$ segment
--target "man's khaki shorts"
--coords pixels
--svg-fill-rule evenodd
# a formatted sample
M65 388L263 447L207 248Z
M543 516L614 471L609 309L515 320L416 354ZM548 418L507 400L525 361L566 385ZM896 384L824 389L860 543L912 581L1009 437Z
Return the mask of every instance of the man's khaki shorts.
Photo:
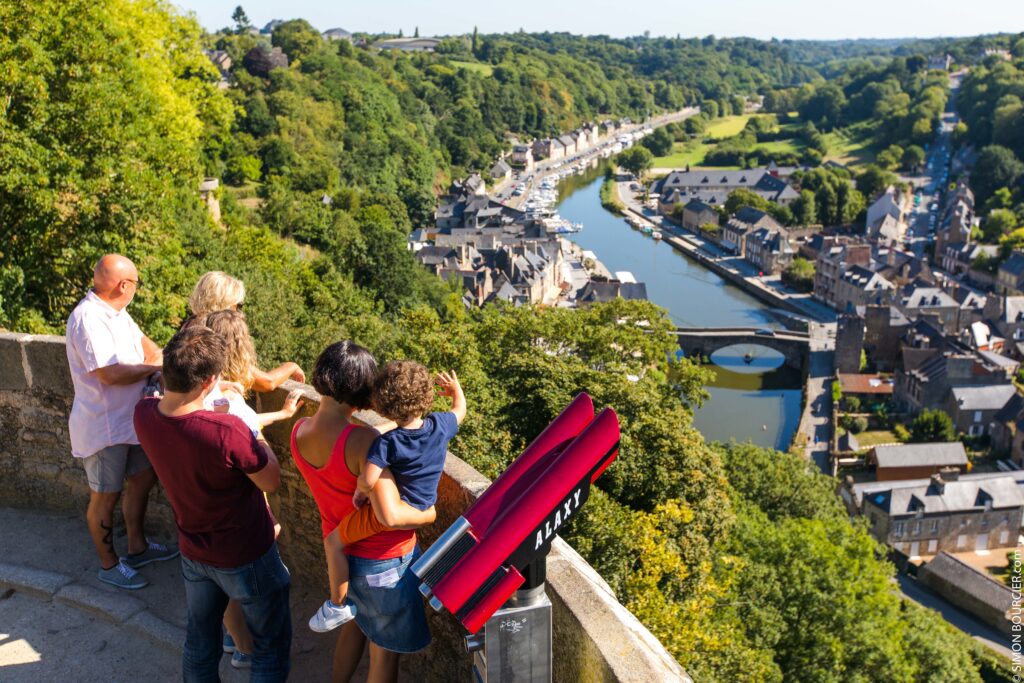
M152 467L140 444L117 444L107 447L81 460L86 473L90 489L99 493L121 492L125 479Z

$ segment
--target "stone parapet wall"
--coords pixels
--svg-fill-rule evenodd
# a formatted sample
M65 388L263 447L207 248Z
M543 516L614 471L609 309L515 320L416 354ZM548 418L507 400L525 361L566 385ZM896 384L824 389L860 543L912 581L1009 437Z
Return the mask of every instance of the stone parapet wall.
M75 512L84 515L89 493L83 469L70 454L67 420L73 396L63 337L0 333L0 505ZM548 593L554 606L555 681L624 681L640 683L690 680L659 642L615 598L608 586L574 550L557 539L548 562ZM279 547L296 583L327 587L319 518L314 501L289 455L289 437L293 420L269 426L265 433L282 464L282 488L268 499L282 527ZM434 642L426 652L404 658L404 666L425 681L470 681L470 659L463 646L464 632L451 616L427 609ZM449 456L439 490L437 523L420 531L421 546L428 546L490 483L486 478L456 456ZM159 489L151 496L147 522L148 529L169 538L174 532L173 515L165 496ZM297 418L315 411L319 398L310 386L288 383L279 390L258 397L260 412L278 408L289 389L302 388L306 396L306 405ZM298 624L306 615L295 615ZM88 542L84 528L81 542Z

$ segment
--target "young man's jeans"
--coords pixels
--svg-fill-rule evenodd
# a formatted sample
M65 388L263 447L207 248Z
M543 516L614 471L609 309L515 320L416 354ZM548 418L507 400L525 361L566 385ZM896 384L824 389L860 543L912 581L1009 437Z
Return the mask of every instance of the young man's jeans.
M253 639L252 668L250 681L264 683L283 681L287 678L290 665L289 654L292 636L289 602L289 572L282 562L275 542L268 552L250 564L230 569L217 568L181 557L188 613L186 641L183 653L183 680L187 683L219 682L218 668L222 652L222 619L229 598L239 601Z

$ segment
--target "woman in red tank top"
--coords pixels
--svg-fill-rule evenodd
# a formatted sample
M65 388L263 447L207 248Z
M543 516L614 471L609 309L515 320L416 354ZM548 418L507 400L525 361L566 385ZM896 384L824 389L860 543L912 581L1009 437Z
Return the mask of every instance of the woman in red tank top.
M335 652L333 680L349 680L359 661L367 638L371 641L371 680L397 680L398 653L417 651L429 644L430 638L414 575L405 572L417 552L415 528L433 522L433 509L423 513L402 503L391 475L386 471L370 495L376 513L385 526L392 527L345 547L352 578L349 597L357 609L355 620L343 625ZM346 340L330 346L321 353L310 381L323 398L315 416L296 423L291 436L292 457L314 496L320 513L326 552L330 551L327 538L353 509L352 497L370 445L380 432L355 422L352 413L368 407L377 365L370 352ZM331 575L332 593L338 578Z

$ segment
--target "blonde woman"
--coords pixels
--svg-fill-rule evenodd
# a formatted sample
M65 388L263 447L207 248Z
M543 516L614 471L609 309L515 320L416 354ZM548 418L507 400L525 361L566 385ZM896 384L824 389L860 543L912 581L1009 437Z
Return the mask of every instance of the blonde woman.
M197 283L189 299L189 306L193 316L184 325L195 319L205 319L209 314L219 311L241 311L244 303L245 295L245 287L242 281L220 271L211 271L204 274ZM245 387L261 393L272 391L288 379L305 382L305 374L295 362L286 362L269 371L260 370L256 363L255 355L253 351L252 364L252 382Z

